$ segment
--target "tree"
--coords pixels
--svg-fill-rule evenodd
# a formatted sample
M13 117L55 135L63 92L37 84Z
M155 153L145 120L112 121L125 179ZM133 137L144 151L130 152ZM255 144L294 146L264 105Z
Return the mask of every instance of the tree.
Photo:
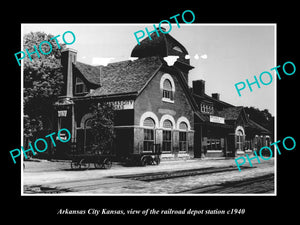
M95 153L103 154L107 153L111 153L113 140L115 136L114 133L114 113L113 106L108 103L103 102L99 103L92 103L89 109L92 114L92 118L90 120L91 124L92 133L94 137L94 141L92 151Z
M257 108L251 107L244 107L245 111L249 116L250 119L256 122L261 125L267 129L271 132L273 133L274 129L274 118L270 112L266 109L262 110L262 111Z
M48 129L52 121L53 110L53 104L61 94L62 90L63 80L62 69L60 61L61 55L61 50L65 48L65 44L60 44L61 49L59 49L54 39L49 40L55 36L41 32L30 32L32 33L24 34L23 41L24 52L27 48L30 53L34 52L34 46L38 47L42 41L49 41L52 45L52 50L50 54L46 55L39 53L40 57L39 59L36 53L31 55L32 62L27 55L24 60L24 90L23 106L24 108L24 137L31 140L40 132ZM49 45L45 44L41 45L43 52L49 52Z

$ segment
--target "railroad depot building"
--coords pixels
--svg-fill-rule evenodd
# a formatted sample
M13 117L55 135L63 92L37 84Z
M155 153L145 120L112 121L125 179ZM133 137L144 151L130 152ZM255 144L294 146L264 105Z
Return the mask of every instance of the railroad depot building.
M205 81L201 80L193 81L192 87L188 86L188 72L194 68L185 57L188 53L184 46L168 34L159 33L159 38L155 33L151 33L152 40L146 39L142 40L140 45L136 45L130 55L138 59L111 63L106 66L92 66L77 61L77 51L68 48L62 52L62 61L65 90L64 94L55 104L57 115L57 129L68 128L72 135L71 142L78 153L84 153L88 151L92 140L91 128L89 122L92 115L88 112L89 104L97 102L108 102L113 105L115 115L114 120L115 137L114 142L114 154L120 158L132 153L150 152L160 150L162 154L161 158L185 158L217 156L229 156L233 157L244 152L256 150L263 146L269 146L271 142L271 133L260 125L249 119L242 107L237 107L220 100L220 96L217 92L209 96L205 93ZM170 67L163 58L168 56L178 56L177 61ZM61 154L70 152L70 148L63 145L57 147L56 152Z

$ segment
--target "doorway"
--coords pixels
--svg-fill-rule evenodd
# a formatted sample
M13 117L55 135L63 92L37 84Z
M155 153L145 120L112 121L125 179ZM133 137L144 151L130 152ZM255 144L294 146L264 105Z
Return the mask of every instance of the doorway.
M237 150L242 151L243 149L243 144L244 134L242 130L240 129L239 128L236 132L236 144Z
M115 149L116 157L119 159L125 158L127 156L133 151L133 129L128 129L124 128L122 129L116 129L116 144Z

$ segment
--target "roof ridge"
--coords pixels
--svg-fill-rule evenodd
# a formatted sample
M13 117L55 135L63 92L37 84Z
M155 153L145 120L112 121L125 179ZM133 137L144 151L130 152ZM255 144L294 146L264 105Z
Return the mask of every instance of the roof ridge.
M127 62L125 63L129 63L135 61L134 59L133 61L129 59L127 60L126 60L115 62L108 63L106 66L103 67L113 66L117 64L121 64Z

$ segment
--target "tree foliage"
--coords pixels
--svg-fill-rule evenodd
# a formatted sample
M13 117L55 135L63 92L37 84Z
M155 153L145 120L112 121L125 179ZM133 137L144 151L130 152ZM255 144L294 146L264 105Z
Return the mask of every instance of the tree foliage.
M65 44L60 44L61 49L59 49L54 39L49 40L55 36L42 32L31 32L23 36L23 43L24 51L28 50L29 54L35 51L34 46L38 49L40 57L35 53L31 55L32 62L27 55L24 60L24 90L23 102L24 112L24 133L25 137L32 139L37 132L48 129L49 124L51 124L53 109L53 104L61 94L63 82L62 71L60 60L61 56L61 50L65 48ZM44 55L39 51L39 46L42 41L49 41L52 45L52 50L50 54ZM49 45L45 44L41 45L43 52L50 52Z
M264 127L273 133L274 129L274 118L270 112L269 113L268 109L260 110L258 108L252 107L244 107L245 111L249 116L250 119L256 122Z
M114 133L114 111L112 105L104 102L100 103L92 103L89 109L92 114L91 123L90 123L92 131L93 137L94 135L93 149L91 149L93 152L101 154L106 153L110 153L112 146L113 140L115 136Z

